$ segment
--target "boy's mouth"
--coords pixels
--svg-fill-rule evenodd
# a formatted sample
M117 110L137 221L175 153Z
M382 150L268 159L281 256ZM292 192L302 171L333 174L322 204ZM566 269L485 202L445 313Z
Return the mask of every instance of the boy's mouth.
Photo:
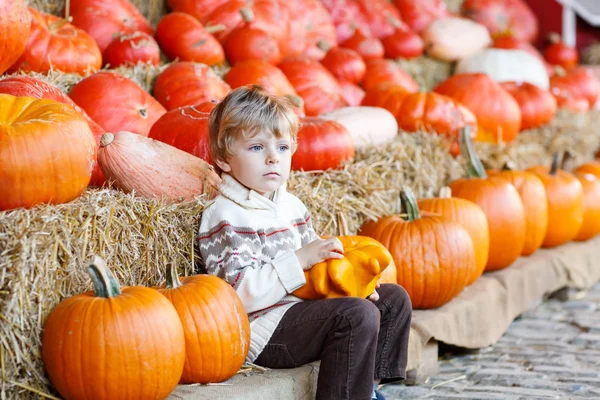
M268 177L272 177L279 176L279 174L275 172L269 172L269 173L262 175Z

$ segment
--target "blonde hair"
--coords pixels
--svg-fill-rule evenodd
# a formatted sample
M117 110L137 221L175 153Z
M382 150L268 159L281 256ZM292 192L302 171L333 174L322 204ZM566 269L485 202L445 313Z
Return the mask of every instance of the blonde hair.
M289 134L293 144L292 152L295 150L297 134L299 127L298 116L293 112L292 105L287 98L276 96L268 92L261 85L250 85L237 88L229 93L211 112L208 120L209 132L209 151L218 174L222 172L215 161L220 160L226 161L233 155L232 148L235 141L241 137L252 137L262 131L266 131L279 138Z

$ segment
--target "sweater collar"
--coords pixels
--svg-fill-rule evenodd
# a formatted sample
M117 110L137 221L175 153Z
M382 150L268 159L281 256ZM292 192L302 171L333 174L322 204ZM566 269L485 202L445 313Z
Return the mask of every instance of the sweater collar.
M219 188L219 192L225 197L246 208L261 209L269 210L270 209L276 210L277 206L286 190L286 183L276 190L272 200L243 185L229 174L223 173L221 174L222 182Z

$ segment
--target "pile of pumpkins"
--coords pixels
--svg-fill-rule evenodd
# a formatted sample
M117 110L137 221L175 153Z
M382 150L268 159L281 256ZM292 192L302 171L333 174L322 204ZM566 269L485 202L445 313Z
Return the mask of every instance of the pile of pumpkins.
M168 0L170 12L159 21L155 31L129 0L68 0L64 19L28 8L23 0L8 0L0 26L0 73L64 71L86 75L66 96L53 86L31 77L10 75L0 81L0 94L58 101L75 109L87 122L89 129L76 128L79 133L65 141L51 123L36 123L36 129L19 136L2 134L0 152L7 155L0 171L0 189L12 195L0 201L0 210L70 201L89 185L104 185L107 172L115 187L145 195L187 200L206 190L211 193L220 180L202 160L211 163L207 145L207 115L232 88L259 83L275 94L287 97L301 119L299 147L293 158L293 170L318 171L339 167L353 158L357 148L391 142L400 129L410 132L425 130L449 137L451 154L459 154L458 131L469 126L474 140L508 143L521 131L549 123L559 106L585 112L594 106L600 90L598 80L590 70L578 65L577 52L559 41L547 47L543 55L530 44L537 38L537 19L522 0L465 0L459 16L448 11L443 0L424 2L413 0L273 0L224 2L209 0ZM419 92L419 86L393 59L414 58L423 54L457 64L457 73L428 93ZM151 95L131 80L107 69L139 62L158 64L160 51L176 61L158 75ZM102 139L103 133L115 134L125 130L141 137L127 143L166 153L143 164L122 140ZM184 170L193 171L208 184L189 186L189 178L171 186L168 178ZM11 111L2 118L19 130L32 113ZM102 166L103 153L116 153L121 142L120 166L108 161ZM171 167L157 161L168 156L185 167ZM231 65L222 79L211 67ZM2 109L9 109L15 100L2 96ZM90 148L89 130L96 142L95 150ZM40 103L31 103L26 109L35 110ZM169 145L161 146L148 139Z

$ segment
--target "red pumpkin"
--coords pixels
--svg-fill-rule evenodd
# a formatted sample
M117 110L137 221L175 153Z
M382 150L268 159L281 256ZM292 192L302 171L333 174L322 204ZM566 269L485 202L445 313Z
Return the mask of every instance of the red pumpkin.
M158 65L160 61L160 48L152 36L142 32L136 32L131 34L120 35L113 40L106 49L103 54L103 60L104 64L108 65L112 68L116 68L121 65L135 65L140 62L154 65Z
M279 45L275 38L269 33L262 29L251 26L254 16L247 8L242 8L241 13L244 19L245 24L237 28L230 33L224 47L227 59L232 66L241 61L252 59L260 59L276 65L282 60L282 53L280 52Z
M455 75L443 82L434 89L435 92L449 96L460 102L474 113L477 119L478 127L476 140L487 142L503 142L508 143L514 140L521 128L521 113L519 105L509 93L487 75L483 73L465 73Z
M517 102L520 108L522 117L521 122L521 130L536 128L540 126L545 125L553 119L556 112L557 106L555 97L549 92L540 88L537 86L527 82L503 82L499 85L508 92Z
M351 49L357 52L365 61L375 59L382 59L384 56L385 50L381 41L377 38L370 36L359 29L355 29L354 34L347 40L341 43L340 46Z
M205 160L208 164L212 164L212 160L210 156L208 139L209 135L208 124L208 120L210 113L217 105L212 102L206 102L193 106L185 106L170 110L159 118L151 128L148 137L170 145Z
M31 33L25 50L14 64L10 67L9 72L21 71L26 72L37 72L46 73L52 68L67 73L73 72L82 75L89 71L96 71L102 67L102 56L98 47L93 39L87 33L64 20L53 15L41 13L30 7L31 21Z
M398 10L389 0L354 0L358 5L361 13L369 26L369 31L372 36L379 39L391 35L394 31L401 20L400 12Z
M355 149L352 137L345 127L335 121L322 119L317 117L307 117L301 119L301 123L298 135L298 146L292 158L292 169L308 171L334 169L339 168L344 161L351 160L354 156Z
M341 88L343 97L346 102L349 106L357 106L361 105L366 93L362 88L357 85L353 83L344 81L340 81L339 84Z
M364 77L366 70L366 65L361 55L352 49L340 47L334 47L329 50L321 61L321 64L327 68L338 81L345 81L353 83L360 83Z
M386 58L402 58L409 59L419 57L424 53L424 44L423 40L420 36L403 25L402 26L398 25L391 35L386 36L381 39L382 45L383 43Z
M2 19L0 19L0 55L0 76L18 59L25 50L30 34L31 17L27 6L27 2L23 0L5 0L2 4Z
M462 3L461 14L487 27L493 37L506 35L509 34L519 39L529 42L533 42L537 39L538 33L538 22L536 17L526 3L522 0L466 0Z
M343 97L341 88L337 81L329 71L318 62L304 59L287 59L278 66L286 76L300 97L304 99L305 110L307 116L314 116L346 106L347 104Z
M10 94L17 97L27 96L39 99L48 99L57 101L71 106L85 118L92 133L96 141L97 148L99 147L101 137L105 130L93 120L89 116L84 110L74 103L72 99L66 95L58 88L41 80L27 76L12 76L0 81L0 93ZM97 162L95 162L90 184L100 186L104 183L104 176L101 171Z
M352 0L320 0L331 16L336 32L337 42L342 43L352 37L357 29L365 33L370 34L370 27L356 2Z
M332 18L320 0L286 0L280 2L288 9L288 13L291 17L289 23L289 37L282 51L287 57L297 57L299 56L315 60L320 60L324 57L326 52L325 48L337 46L338 42L335 28Z
M361 84L364 90L368 92L380 87L391 86L396 86L404 88L407 92L412 93L419 91L419 86L414 79L397 64L394 61L385 59L379 59L377 60L369 60L366 64L366 74Z
M99 72L84 79L74 86L69 94L72 100L87 112L89 116L107 132L117 132L123 130L146 136L154 122L167 111L155 99L134 82L123 76L112 72Z
M394 3L399 10L403 21L415 32L420 33L428 27L433 22L438 19L448 17L452 15L447 9L446 4L443 0L422 0L418 1L412 0L394 0Z
M120 34L130 34L138 31L152 35L152 28L146 19L134 5L129 0L71 0L69 11L73 25L87 32L96 42L101 52L104 52L114 37Z
M209 65L220 65L224 63L225 59L224 51L221 45L210 32L218 30L216 28L210 29L205 28L200 22L190 15L180 12L173 12L166 15L159 21L156 31L156 38L161 48L170 59L178 59L181 61L193 61L203 63Z
M550 92L556 97L560 107L561 99L583 99L587 100L589 107L593 107L600 93L600 82L591 69L584 67L577 67L568 71L563 75L555 75L550 80Z
M228 2L228 0L167 0L167 4L169 9L175 12L182 12L191 15L199 21L203 21L207 19L213 11L222 5Z
M579 64L579 55L576 48L566 45L558 34L551 34L549 38L550 43L544 50L544 57L546 61L553 65L557 65L567 70L573 68Z
M173 64L167 68L157 77L154 88L154 97L168 110L183 106L193 105L209 101L219 101L228 94L231 90L230 86L226 83L207 65L188 61Z

